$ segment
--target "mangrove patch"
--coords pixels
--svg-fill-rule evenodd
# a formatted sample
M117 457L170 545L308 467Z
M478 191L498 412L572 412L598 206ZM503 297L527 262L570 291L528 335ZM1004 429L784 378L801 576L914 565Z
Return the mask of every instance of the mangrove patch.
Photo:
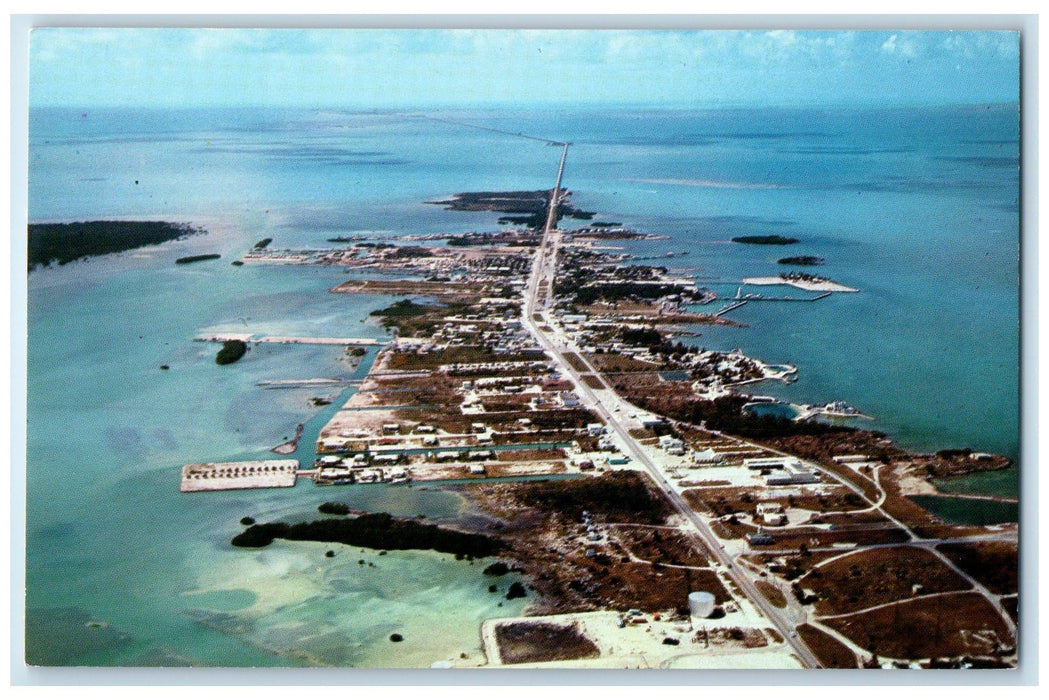
M327 519L305 523L289 524L281 522L256 524L232 538L231 544L236 547L258 548L268 546L275 539L342 543L348 545L375 549L400 550L415 549L482 557L493 556L506 547L502 540L487 535L463 532L435 525L421 524L416 521L396 518L387 513L372 513L346 519Z
M238 340L229 340L224 342L222 347L218 352L216 356L216 364L223 365L231 364L239 360L247 351L247 345L244 341Z

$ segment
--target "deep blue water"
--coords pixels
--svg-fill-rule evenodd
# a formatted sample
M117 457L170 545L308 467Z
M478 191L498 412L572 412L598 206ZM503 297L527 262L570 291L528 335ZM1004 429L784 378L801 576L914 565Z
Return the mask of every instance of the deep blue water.
M261 456L315 414L308 390L268 391L255 385L262 380L346 375L349 371L337 348L258 346L234 366L215 366L214 347L191 340L202 329L381 337L367 315L391 299L325 293L346 275L336 270L230 266L228 261L265 236L277 247L325 247L329 236L360 233L384 236L494 228L495 214L448 212L426 203L459 191L549 188L560 151L540 144L403 113L240 109L234 110L33 110L30 122L30 221L157 217L204 224L208 236L36 273L29 280L27 597L35 639L65 650L61 663L121 664L145 662L252 665L421 665L475 650L478 620L521 608L497 608L476 568L425 553L384 557L382 574L356 566L357 555L327 559L308 548L275 546L254 554L227 545L240 517L303 519L332 494L305 484L289 491L179 495L178 470L186 462ZM769 362L788 362L800 368L796 384L761 386L760 392L807 404L843 400L876 419L872 425L910 448L965 447L1018 455L1018 111L1014 105L901 110L659 110L463 111L442 117L572 141L564 179L577 206L671 240L623 243L624 249L645 255L688 250L671 262L728 297L744 277L776 274L784 255L819 255L828 262L816 272L862 290L809 303L753 303L729 314L747 328L696 327L698 346L743 350ZM339 493L358 507L450 520L462 514L463 503L452 491L348 486ZM960 488L1015 495L1016 469L960 483ZM800 238L794 247L731 244L732 236L769 233ZM174 257L220 251L222 260L175 267ZM386 638L394 628L407 630L393 657ZM84 628L85 618L110 625Z

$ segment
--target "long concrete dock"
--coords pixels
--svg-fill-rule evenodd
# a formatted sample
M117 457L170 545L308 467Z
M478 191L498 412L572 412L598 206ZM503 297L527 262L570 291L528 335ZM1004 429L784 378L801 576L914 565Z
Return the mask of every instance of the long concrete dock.
M298 460L260 460L236 462L215 462L187 464L183 467L180 491L189 492L266 488L286 488L295 486L299 464Z
M251 333L207 333L196 336L194 340L200 342L225 342L235 340L250 343L302 344L323 345L381 346L388 344L387 340L372 338L309 337L303 336L268 336Z

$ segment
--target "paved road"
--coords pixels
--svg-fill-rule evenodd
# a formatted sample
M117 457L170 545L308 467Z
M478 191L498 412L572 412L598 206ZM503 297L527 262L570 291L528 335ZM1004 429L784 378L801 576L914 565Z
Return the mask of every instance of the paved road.
M955 538L948 540L921 538L902 522L884 510L885 491L877 481L871 481L879 492L880 496L877 502L867 497L863 490L847 479L838 476L818 463L807 460L799 460L807 467L820 473L824 480L830 479L847 487L870 505L872 510L901 529L909 538L907 542L887 546L903 546L908 545L922 547L963 578L994 607L1015 639L1017 631L1016 624L1001 602L1001 597L992 593L982 584L973 577L961 569L948 557L937 549L936 545L950 541L954 542L969 541L982 541L982 539L966 538ZM708 428L703 428L709 432L722 438L734 440L738 443L766 450L773 453L798 459L794 455L728 435ZM867 545L867 547L875 547L879 545Z
M744 594L778 630L807 668L819 667L819 661L798 637L795 629L758 590L748 574L734 564L732 557L723 550L721 544L680 493L674 489L662 471L651 459L613 409L609 409L602 398L582 380L579 374L565 358L563 340L543 331L533 317L538 313L542 317L546 311L538 306L539 289L545 284L547 289L546 304L551 302L550 291L556 269L556 256L561 234L553 228L556 221L555 209L567 150L565 146L543 236L525 292L525 302L523 306L523 324L549 353L563 374L571 377L584 401L620 439L628 454L648 471L656 485L663 491L675 509L694 526L693 532L723 567L727 574ZM584 358L588 371L595 373L606 390L612 391L603 378Z
M580 373L566 360L567 338L557 332L547 333L541 329L536 317L546 320L546 308L552 301L558 247L561 242L561 233L556 228L556 214L568 145L563 143L563 151L543 233L526 289L523 307L523 324L551 356L563 375L571 377L584 403L600 417L619 438L627 454L643 466L674 507L695 528L692 532L712 554L733 581L779 631L806 667L821 668L818 660L797 635L795 627L805 621L792 606L782 612L774 607L755 586L747 569L738 565L736 558L725 551L720 541L669 481L661 468L654 463L640 443L632 436L622 417L622 402L600 372L582 355L578 355L586 371L598 378L605 399L581 379ZM909 527L882 509L886 494L877 482L880 499L873 501L858 487L816 463L802 460L807 466L858 494L873 510L906 533L911 541L881 546L917 546L929 551L968 582L996 608L1015 638L1016 626L1002 605L1001 600L935 548L946 540L921 539ZM709 432L741 444L787 456L795 456L713 431ZM540 289L545 292L543 305L539 304ZM949 541L969 541L977 538L955 538Z

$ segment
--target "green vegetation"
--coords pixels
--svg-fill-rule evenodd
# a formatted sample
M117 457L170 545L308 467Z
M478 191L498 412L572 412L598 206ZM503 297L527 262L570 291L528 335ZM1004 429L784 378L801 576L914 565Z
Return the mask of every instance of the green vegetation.
M337 542L353 546L392 550L423 549L475 557L493 556L505 547L500 539L480 534L467 533L409 520L393 518L389 513L374 513L348 519L330 519L290 525L280 522L253 525L232 539L231 544L237 547L266 547L276 538L303 541Z
M247 352L247 345L244 341L238 340L230 340L224 342L222 347L218 352L216 356L216 364L223 365L231 364L239 360Z
M756 235L752 236L744 236L734 237L730 240L737 243L761 245L785 245L798 243L800 239L775 235Z
M253 247L255 250L259 250L264 249L271 243L273 239L268 237L261 240L256 243Z
M523 234L515 231L493 233L487 232L462 234L457 236L452 236L447 239L447 245L451 247L462 247L496 245L521 246L533 247L539 245L539 237L534 233L527 233ZM508 224L517 223L529 223L500 219L499 222ZM506 219L515 219L521 217L506 217Z
M403 319L416 317L432 311L435 307L429 305L417 304L409 299L403 299L396 302L390 306L380 310L372 311L370 315L382 317L386 319Z
M348 515L350 512L350 507L346 504L339 502L326 502L318 506L318 511L324 514L339 515Z
M622 282L605 282L584 286L571 285L558 282L554 293L560 295L575 292L573 303L579 306L587 306L598 301L614 302L625 299L647 300L656 299L675 294L685 297L690 296L691 290L682 285L668 284L640 284L628 281Z
M507 574L510 570L509 566L505 563L500 561L501 562L496 562L486 567L482 573L485 575L499 577Z
M678 420L698 425L703 421L708 428L747 438L764 439L801 435L823 435L833 433L848 433L857 432L855 428L812 421L797 421L773 415L756 416L743 412L741 407L749 401L748 397L731 395L718 398L712 401L693 398L683 399L670 395L648 396L635 395L631 398L643 409Z
M561 480L554 482L533 482L522 485L518 493L521 500L527 505L558 513L572 520L580 519L584 510L601 515L610 521L621 521L654 524L662 523L671 512L667 501L653 492L642 475L632 471L617 471L604 474L596 478Z
M523 585L519 582L515 582L511 584L505 597L508 601L513 599L526 597L526 591Z
M662 344L663 340L662 334L654 328L624 328L621 333L621 339L625 344L633 346L653 346Z
M64 224L30 224L28 228L27 267L31 271L38 266L45 267L56 261L60 265L84 258L129 250L149 245L154 245L204 232L202 229L180 224L157 221L90 221Z
M828 281L828 278L822 277L808 273L798 272L794 271L782 275L782 279L793 281L816 282L821 282Z
M219 254L203 254L199 255L194 255L177 258L175 262L177 264L187 264L207 260L218 259L222 256Z
M793 257L787 257L777 260L778 264L785 265L817 266L825 263L825 258L814 256L795 256Z
M395 328L399 334L406 335L424 334L434 330L435 319L430 316L439 311L444 312L446 307L434 305L420 304L414 302L409 299L403 299L384 309L374 311L369 315L383 318L383 327L387 329Z
M489 211L518 216L504 216L499 219L499 223L526 226L532 229L541 229L545 224L549 208L551 190L527 191L468 192L456 194L451 200L426 203L444 205L446 209L456 211ZM595 213L574 208L568 203L569 192L562 188L556 212L557 220L566 217L582 220L592 219Z

